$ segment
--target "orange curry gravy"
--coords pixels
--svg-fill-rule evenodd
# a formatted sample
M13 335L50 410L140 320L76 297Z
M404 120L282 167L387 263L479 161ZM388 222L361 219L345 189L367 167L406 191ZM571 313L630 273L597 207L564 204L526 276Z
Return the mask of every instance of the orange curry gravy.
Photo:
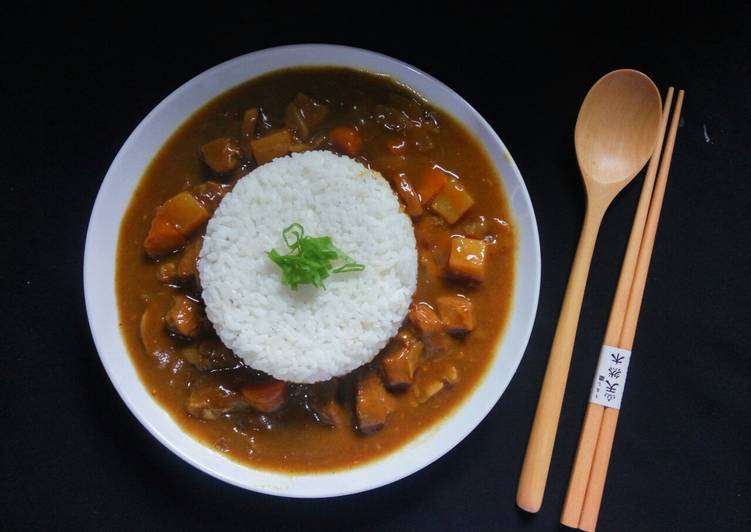
M116 287L123 336L145 387L187 433L234 460L259 468L297 472L310 472L355 466L393 451L447 415L469 395L489 365L510 311L514 274L514 234L507 202L492 164L480 144L458 122L387 77L347 69L327 68L281 70L247 82L218 97L190 117L165 143L143 176L122 222L118 245ZM145 253L144 242L152 226L156 208L182 191L193 191L208 180L229 186L268 155L247 143L291 126L288 105L293 101L324 106L328 112L307 131L289 130L295 149L306 146L348 154L382 173L394 187L430 190L424 174L438 165L449 181L469 195L475 203L453 224L437 213L443 210L413 191L412 198L398 194L408 212L424 211L413 217L419 251L418 287L412 304L427 303L435 312L405 318L404 332L424 344L410 383L390 388L384 373L383 352L370 364L328 385L325 394L336 406L335 420L320 418L306 401L320 393L316 387L283 383L283 403L260 411L244 402L238 386L264 378L223 352L218 365L193 363L202 341L216 348L218 340L207 322L194 337L178 335L165 317L177 296L186 295L200 308L200 290L195 279L175 279L175 266L205 229L205 223L185 238L187 245L170 252ZM451 271L450 257L454 235L485 242L484 280L472 280L473 270ZM469 332L455 328L431 329L431 318L451 320L438 312L437 298L457 295L470 300L475 323ZM358 386L366 375L377 376L376 390L387 395L388 408L385 423L358 418ZM208 380L217 386L232 390L240 402L225 411L188 408L196 387ZM231 170L215 173L201 147L218 138L229 139ZM246 109L258 109L254 131L240 131ZM331 133L341 127L349 135ZM295 99L300 92L307 100Z

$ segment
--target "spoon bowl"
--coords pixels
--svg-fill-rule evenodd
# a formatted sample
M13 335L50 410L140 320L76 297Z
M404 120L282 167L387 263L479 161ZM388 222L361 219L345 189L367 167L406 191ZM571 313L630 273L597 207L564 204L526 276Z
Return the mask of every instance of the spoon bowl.
M593 85L582 103L575 129L575 143L577 158L585 183L592 181L605 184L621 183L623 187L633 179L644 166L654 150L661 113L661 99L658 89L649 77L635 70L624 69L614 71L606 75Z

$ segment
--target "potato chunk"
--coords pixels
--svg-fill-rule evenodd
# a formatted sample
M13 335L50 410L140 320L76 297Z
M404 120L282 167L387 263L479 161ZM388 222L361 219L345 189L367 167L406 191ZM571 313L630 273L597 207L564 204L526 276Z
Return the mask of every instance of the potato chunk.
M185 245L189 236L209 219L210 214L193 195L185 191L174 196L157 208L148 233L143 246L150 257L157 257L171 253L178 250Z
M174 196L165 202L159 209L157 217L161 217L172 224L185 236L189 236L209 219L210 214L198 201L191 193L184 191Z
M459 276L466 277L478 281L484 280L485 276L486 252L486 244L483 240L461 237L452 237L451 248L448 267L450 272Z
M363 149L363 141L362 136L358 131L353 128L347 127L338 127L333 129L329 133L329 139L334 146L339 150L345 153L351 157L355 157L361 154Z
M213 171L219 174L223 174L235 169L239 164L242 154L237 141L229 137L221 137L201 146L201 153L204 161Z
M294 141L290 129L282 129L277 131L270 133L258 139L252 140L250 143L254 158L259 165L264 164L278 157L285 156L291 152Z
M438 214L446 220L449 224L453 224L459 220L469 209L474 204L474 200L471 196L458 181L452 180L443 187L433 200L430 206L432 211Z
M475 329L476 321L471 300L465 296L461 295L449 295L447 296L441 296L436 299L436 304L439 315L447 331L452 334L465 334Z

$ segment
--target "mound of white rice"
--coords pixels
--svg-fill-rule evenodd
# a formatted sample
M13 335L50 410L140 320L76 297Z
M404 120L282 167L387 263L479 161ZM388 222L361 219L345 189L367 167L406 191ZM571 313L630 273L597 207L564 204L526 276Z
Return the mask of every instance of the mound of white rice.
M343 375L370 361L397 331L406 314L416 287L417 259L415 238L410 218L400 211L398 200L383 177L351 159L323 151L311 151L277 159L260 167L241 179L223 201L209 222L198 265L206 312L221 340L250 366L285 381L312 383ZM282 238L282 231L295 221L303 224L307 236L331 236L335 246L366 267L363 271L332 275L325 280L326 290L303 284L295 292L281 283L281 270L265 254L274 247L281 255L289 252Z

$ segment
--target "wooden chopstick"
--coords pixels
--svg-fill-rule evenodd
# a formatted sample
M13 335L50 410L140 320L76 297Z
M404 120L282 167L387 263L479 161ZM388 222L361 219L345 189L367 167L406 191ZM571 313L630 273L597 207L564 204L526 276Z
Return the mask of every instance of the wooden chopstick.
M655 150L647 168L626 251L624 257L603 341L605 345L616 346L619 342L635 272L637 259L642 240L659 163L674 91L673 87L669 87L665 99ZM577 452L568 487L560 522L565 525L574 528L578 526L604 409L603 405L588 403L585 419L580 436Z
M665 148L661 158L660 167L648 214L628 303L621 333L619 346L630 351L632 349L642 302L658 224L665 192L685 91L679 90L677 99ZM598 517L618 419L619 409L605 408L599 433L579 524L579 528L586 531L594 531Z

